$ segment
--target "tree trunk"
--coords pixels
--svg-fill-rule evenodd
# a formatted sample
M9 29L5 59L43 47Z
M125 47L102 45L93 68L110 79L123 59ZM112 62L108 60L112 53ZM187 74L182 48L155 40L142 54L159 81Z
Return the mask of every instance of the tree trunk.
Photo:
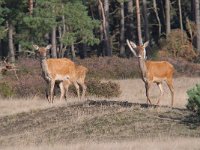
M75 56L76 57L74 44L72 44L71 47L72 59L73 60L75 60Z
M197 0L191 0L191 12L190 19L193 21L195 21L195 1Z
M32 15L33 11L33 0L28 0L29 6L28 10L29 8L29 15Z
M120 13L121 11L120 15L121 13L120 27L120 56L123 57L125 56L125 50L124 43L125 39L124 41L125 35L124 36L125 31L124 22L125 24L124 17L124 2L120 2Z
M52 28L51 41L52 46L51 50L51 54L53 58L57 58L56 45L56 27L54 27Z
M134 35L134 31L133 33L134 29L133 14L133 0L129 0L128 3L128 20L127 21L128 25L127 36L128 34L128 39L133 40Z
M102 2L99 0L98 10L99 14L99 18L101 18L99 20L103 19L102 20L100 26L100 42L97 55L100 56L104 56L105 54L105 48L103 48L102 44L103 46L104 34L104 24L103 15L103 11L102 6L103 8Z
M104 4L105 14L105 22L106 36L105 34L106 47L107 51L106 49L107 56L112 56L112 51L110 43L109 39L110 41L109 34L109 0L104 0Z
M158 28L159 33L158 37L160 37L161 33L161 22L159 17L158 12L156 1L157 0L153 0L153 8L156 15L156 17L158 22L158 26L159 30Z
M110 41L109 34L109 0L104 0L104 7L103 5L101 1L102 0L99 0L99 2L101 9L103 21L103 22L104 38L106 50L106 56L112 56L112 51L110 43L109 39Z
M145 41L148 41L149 39L149 30L148 26L149 28L148 17L147 3L147 1L145 0L143 0L143 11L144 23L144 27Z
M8 25L8 38L9 52L9 61L12 63L16 62L15 61L15 52L14 48L13 35L13 26L10 22Z
M138 37L139 45L142 45L143 44L142 39L141 25L140 12L139 0L136 0L136 6L137 20L137 25Z
M200 51L200 10L198 9L200 9L199 5L199 3L200 5L199 0L195 0L195 20L197 28L197 38L196 42L197 50Z
M165 0L165 7L166 21L166 36L169 36L167 35L171 32L171 28L170 15L170 0Z
M179 13L180 27L182 32L183 32L183 28L182 17L182 13L181 0L178 0Z
M58 26L58 31L59 45L59 50L57 56L58 58L62 58L63 56L62 50L63 50L62 36L63 35L62 31L62 27L60 26Z

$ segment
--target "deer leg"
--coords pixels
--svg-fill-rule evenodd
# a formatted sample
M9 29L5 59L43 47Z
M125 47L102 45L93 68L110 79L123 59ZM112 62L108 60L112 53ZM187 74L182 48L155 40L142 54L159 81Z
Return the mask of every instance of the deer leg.
M50 82L46 82L47 85L45 91L46 97L49 103L50 103L50 96L49 98L50 92Z
M157 106L158 105L160 104L160 100L162 97L164 92L163 91L162 83L157 83L158 86L160 90L160 94L159 98L157 102Z
M60 81L59 85L60 91L61 92L60 101L64 98L65 92L64 86L62 81L61 83Z
M150 83L146 82L145 84L146 92L147 100L147 104L150 103L148 104L152 104L150 99L149 96Z
M53 99L54 89L55 81L53 80L51 80L50 87L50 103L53 103Z
M75 87L77 92L78 98L80 101L80 93L79 86L77 82L73 82L73 83Z
M81 100L84 100L87 87L83 82L82 84L80 84L82 88L82 93Z
M65 94L65 98L66 100L68 96L68 92L69 86L70 84L68 82L64 82L64 86Z
M171 107L173 107L174 99L174 88L172 82L172 80L167 80L167 84L170 90L171 94Z

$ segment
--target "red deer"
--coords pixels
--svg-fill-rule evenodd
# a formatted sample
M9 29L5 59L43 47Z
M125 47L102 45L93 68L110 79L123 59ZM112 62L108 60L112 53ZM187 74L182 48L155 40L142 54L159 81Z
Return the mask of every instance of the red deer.
M86 88L87 88L85 84L85 78L88 71L89 70L85 67L80 65L76 65L75 70L75 79L74 79L78 84L79 85L80 85L82 89L82 93L81 98L80 97L80 95L79 86L75 85L77 92L78 97L79 99L83 99L85 98L85 96ZM68 89L70 85L71 84L72 84L70 80L65 80L60 87L61 91L61 97L64 97L64 94L66 98L67 97Z
M50 103L53 103L53 97L55 81L60 83L60 87L62 86L62 82L66 80L70 80L73 84L78 86L76 81L74 80L75 78L75 63L70 60L66 58L61 58L59 59L55 58L51 58L47 59L47 52L51 47L51 45L49 45L45 47L40 47L36 45L34 45L32 46L36 49L40 56L40 62L42 70L43 77L47 83L46 95ZM60 99L62 98L61 96Z
M173 65L166 61L150 61L146 60L146 52L145 48L148 46L148 42L146 42L142 45L137 46L136 44L128 40L127 39L127 43L130 49L134 55L138 58L140 70L141 70L142 80L144 81L146 90L147 102L148 104L148 101L151 105L151 101L149 97L149 90L152 83L156 83L158 86L160 90L160 95L157 102L157 104L158 106L163 95L163 90L162 83L164 80L167 84L171 92L171 107L173 107L174 99L173 77L174 69Z

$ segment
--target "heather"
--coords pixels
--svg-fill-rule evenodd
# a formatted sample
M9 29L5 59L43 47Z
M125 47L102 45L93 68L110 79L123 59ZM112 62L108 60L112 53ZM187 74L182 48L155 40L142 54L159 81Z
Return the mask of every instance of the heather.
M133 58L106 57L93 57L95 58L77 59L76 58L75 63L80 64L88 68L89 71L86 77L86 84L88 88L87 91L87 95L91 95L101 97L118 97L120 94L120 86L112 80L118 79L131 79L140 77L140 72L138 67L138 63L137 59ZM17 78L13 71L5 72L7 73L1 76L2 80L0 80L0 93L1 97L31 97L35 96L44 97L45 95L45 91L46 83L42 77L41 67L38 59L32 58L21 58L16 62L17 70ZM172 59L174 58L162 58L162 60L166 60L170 62L174 65L175 69L175 77L183 76L194 77L198 77L200 74L200 65L189 62L180 58ZM75 87L71 86L69 95L76 95ZM110 80L112 81L107 81L103 82L100 80ZM59 89L55 90L59 91ZM59 92L55 93L59 94Z

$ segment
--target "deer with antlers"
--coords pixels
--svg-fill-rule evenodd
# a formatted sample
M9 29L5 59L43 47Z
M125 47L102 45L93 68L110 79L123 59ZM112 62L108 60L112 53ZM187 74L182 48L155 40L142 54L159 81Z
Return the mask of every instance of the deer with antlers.
M40 62L42 70L43 76L43 77L47 83L46 95L50 103L53 103L53 101L54 87L56 82L60 84L59 85L61 92L60 100L63 99L64 95L68 89L69 85L72 84L75 86L79 98L80 100L79 84L82 88L83 90L82 97L80 98L84 98L86 89L86 85L84 83L85 77L88 70L85 67L76 65L75 63L70 60L66 58L61 58L59 59L55 58L51 58L47 59L47 52L51 47L51 45L45 46L47 47L40 47L36 45L33 45L33 46L39 54L40 56Z
M141 70L142 80L144 81L146 90L147 102L148 103L152 104L149 95L149 90L152 83L156 83L158 86L160 90L160 95L157 102L157 104L158 106L163 95L164 90L163 92L162 82L165 81L167 84L170 90L171 94L171 107L173 107L174 99L173 77L174 69L173 65L166 61L150 61L146 60L146 49L145 49L148 45L149 42L148 41L146 42L142 45L137 46L134 42L127 40L127 42L128 46L134 55L135 56L138 58L140 70Z

